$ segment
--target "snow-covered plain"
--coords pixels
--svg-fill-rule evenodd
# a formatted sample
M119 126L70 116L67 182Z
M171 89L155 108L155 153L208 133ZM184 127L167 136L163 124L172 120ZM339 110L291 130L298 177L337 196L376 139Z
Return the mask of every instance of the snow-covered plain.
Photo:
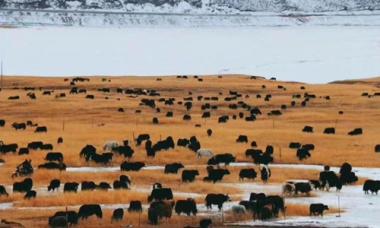
M4 63L4 74L11 75L73 76L78 75L161 75L241 73L271 77L275 75L278 79L319 83L343 79L368 77L380 75L380 30L378 26L294 26L282 27L222 27L182 28L178 27L132 28L99 28L77 27L22 27L11 29L0 29L0 57Z

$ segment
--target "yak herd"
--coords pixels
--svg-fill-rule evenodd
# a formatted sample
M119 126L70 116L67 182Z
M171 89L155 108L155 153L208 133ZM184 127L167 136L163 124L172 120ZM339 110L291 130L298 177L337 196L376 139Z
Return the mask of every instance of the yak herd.
M107 142L101 150L90 144L84 146L79 152L79 158L87 162L107 166L114 162L115 156L121 156L126 159L120 164L120 172L137 172L147 166L144 161L130 161L134 156L136 149L145 150L146 158L154 158L157 154L180 147L193 152L196 158L207 158L207 162L204 167L207 174L201 180L212 183L217 183L223 181L224 177L231 174L228 166L238 161L233 153L215 153L211 150L202 147L200 141L196 136L174 139L171 135L155 142L149 134L139 134L132 142L128 140ZM267 195L263 193L251 193L249 198L233 205L230 209L235 213L251 213L253 218L264 220L277 217L281 214L285 214L286 208L284 197L303 194L308 195L314 190L323 190L328 191L333 187L339 192L343 186L357 182L358 178L352 170L352 166L348 163L343 163L338 173L331 170L329 166L325 166L319 175L319 179L304 181L289 181L283 184L282 195ZM201 118L211 118L213 111L219 109L218 105L208 101L217 101L221 99L229 104L228 109L237 110L236 114L217 116L217 123L222 124L231 120L256 121L263 112L261 108L249 104L240 99L250 97L236 91L231 91L223 98L221 93L217 96L206 97L200 95L194 98L191 92L180 101L173 97L161 97L160 92L152 89L127 89L117 88L115 92L137 97L144 96L140 101L140 105L150 108L157 113L161 112L159 103L169 107L176 104L184 107L188 113L194 108L193 101L203 101L201 107L202 113ZM158 224L162 218L171 218L173 210L177 215L197 216L199 206L193 198L174 200L173 192L170 187L165 187L160 183L155 183L147 199L148 204L145 210L142 201L132 200L129 205L128 213L138 213L147 210L148 221L152 224ZM275 150L273 145L268 145L263 149L258 149L256 141L250 141L248 135L237 135L236 143L249 145L244 154L252 163L252 167L241 168L238 173L240 181L260 179L265 183L270 180L271 175L270 164L275 162ZM64 163L64 153L55 151L53 144L40 141L33 141L25 145L20 146L16 143L6 143L0 140L0 154L15 153L22 155L27 155L36 150L42 150L47 151L45 158L46 162L38 165L38 169L54 169L64 172L68 166ZM127 175L123 174L112 183L87 181L61 183L60 179L52 179L47 187L47 191L58 191L63 185L63 192L93 191L98 190L107 191L111 189L130 189L133 180ZM50 226L57 227L77 224L83 219L93 216L103 218L102 207L98 204L87 204L80 206L79 211L58 211L47 220ZM12 177L25 177L22 181L13 183L12 191L24 193L24 199L31 199L37 196L32 177L33 171L32 160L27 159L16 167ZM200 177L200 168L188 167L180 162L175 162L164 165L164 173L168 175L178 175L183 183L193 182ZM306 107L311 100L319 98L314 94L306 92L292 95L291 105L282 104L280 108L269 111L267 116L277 116L282 115L286 109L297 106L297 99L304 99L298 103L302 107ZM203 200L207 209L212 209L214 205L221 211L225 203L231 201L230 195L221 193L208 193ZM289 143L289 148L295 151L295 155L300 161L310 158L315 148L314 144L303 144L295 141ZM10 125L17 131L21 131L32 127L35 134L45 134L49 131L47 126L42 126L29 120L24 122L15 122ZM96 95L88 94L87 89L75 87L77 83L90 81L86 78L73 78L70 83L69 95L86 94L85 99L96 99ZM380 180L366 180L363 186L364 193L377 193L380 189ZM309 205L310 215L323 215L324 211L329 210L328 205L318 203ZM124 208L116 208L112 214L112 221L118 221L124 218ZM212 218L202 218L199 223L200 227L209 227L212 223ZM349 137L363 134L363 128L357 128L348 132ZM314 126L305 126L301 131L306 134L314 133ZM273 97L270 93L264 96L257 94L255 98L270 101ZM327 134L336 134L336 129L328 126L322 133ZM0 185L0 195L9 196L5 186ZM112 88L101 88L97 90L103 93L112 93ZM192 119L191 114L186 114L181 117L184 122ZM27 96L34 101L37 97L34 92L28 92ZM41 95L48 96L55 92L51 90L44 90ZM66 98L66 93L57 93L56 99ZM213 137L213 129L206 129L207 137ZM152 117L152 124L160 124L160 120L156 117ZM7 121L0 118L0 127L6 127ZM168 111L165 116L171 119L174 115L173 111ZM10 96L8 100L18 100L21 96ZM63 137L58 137L56 144L64 143ZM375 145L374 152L380 152L380 145ZM330 96L318 97L330 101ZM277 86L281 90L286 90L285 86ZM28 91L37 90L34 88L24 88ZM136 109L136 114L141 113L141 109ZM117 112L125 112L120 107ZM189 77L179 76L181 80ZM305 90L305 86L301 86L300 90ZM344 115L341 110L339 114Z

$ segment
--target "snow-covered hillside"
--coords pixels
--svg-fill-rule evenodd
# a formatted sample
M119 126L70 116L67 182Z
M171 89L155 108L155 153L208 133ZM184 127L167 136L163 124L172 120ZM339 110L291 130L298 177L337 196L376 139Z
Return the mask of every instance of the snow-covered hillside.
M380 0L0 0L0 25L58 25L91 26L174 26L269 26L282 26L310 24L315 25L350 25L371 26L380 24Z
M219 13L231 13L234 9L236 13L237 11L263 12L281 12L285 11L298 12L316 12L339 11L345 11L380 10L380 0L0 0L0 8L35 9L58 9L62 10L66 9L77 10L112 10L130 12L180 12L184 13L188 12Z

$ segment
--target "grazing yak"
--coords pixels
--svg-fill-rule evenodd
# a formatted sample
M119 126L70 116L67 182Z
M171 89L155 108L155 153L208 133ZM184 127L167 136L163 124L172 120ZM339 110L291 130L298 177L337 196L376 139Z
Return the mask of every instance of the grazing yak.
M114 148L113 148L112 152L117 153L117 154L122 155L126 158L131 158L133 156L134 152L134 150L128 145L124 145L122 146L118 146Z
M226 169L219 169L221 168L215 169L211 166L210 166L208 167L207 168L208 174L209 175L204 178L204 181L213 181L211 182L215 183L219 181L223 181L222 180L225 175L229 175L231 173Z
M265 193L256 193L252 192L250 195L249 201L253 201L264 200L266 197Z
M115 148L119 147L119 143L116 141L109 141L105 143L103 147L104 152L113 152Z
M321 182L318 180L309 180L309 182L313 188L313 189L317 189L316 190L318 189L321 190L322 189Z
M57 144L62 144L63 142L63 138L62 137L58 137L57 142Z
M320 179L322 189L326 189L328 192L330 187L336 187L337 191L341 190L342 186L342 183L340 179L336 173L327 169L323 170L325 171L320 172L319 181Z
M314 150L315 149L315 145L313 144L305 144L301 146L301 149L305 149L311 151L309 150Z
M302 145L298 142L290 142L289 144L289 148L292 149L299 149L301 146Z
M363 134L363 132L362 128L355 128L355 129L349 132L348 131L348 135L352 136L361 135Z
M173 138L170 136L168 136L165 140L161 140L157 142L157 143L152 146L153 151L158 152L162 150L166 150L173 149L175 148L175 144Z
M298 182L294 184L295 188L295 194L301 193L309 195L312 190L311 184L308 182Z
M261 170L261 179L265 184L268 181L271 175L271 172L269 167L267 166L263 166L263 168Z
M323 133L326 134L335 134L335 128L331 127L327 127L329 128L325 128Z
M123 189L129 189L129 184L125 182L119 180L116 180L113 182L113 186L114 190Z
M205 111L204 113L203 111L202 118L210 118L211 116L211 112L209 111Z
M13 183L13 192L25 192L25 193L30 191L32 189L33 185L33 180L30 178L25 178L23 181L19 182L17 182Z
M115 180L113 183L113 187L115 190L120 189L129 189L130 184L131 186L131 181L129 177L125 175L120 175L119 178L119 180Z
M199 150L201 147L201 145L199 141L195 136L191 136L190 139L183 138L178 139L177 144L177 146L186 147L195 152Z
M25 155L29 154L29 149L24 147L23 147L19 149L18 154L19 155Z
M251 157L249 158L253 159L253 160L255 164L259 164L268 165L268 164L273 162L273 158L271 154L266 152L264 154L262 150L258 149L247 149L245 152L246 157Z
M91 160L95 162L95 163L99 163L105 165L106 165L110 163L111 163L113 157L113 153L108 152L106 153L98 154L96 153L92 155Z
M227 123L228 119L229 121L229 116L227 115L222 115L224 116L220 116L218 119L218 123Z
M364 190L365 194L368 194L369 190L372 194L375 193L377 194L380 189L380 181L378 180L366 180L364 184L363 185L363 192Z
M96 186L95 182L91 181L82 181L81 186L81 191L91 191L96 189L97 185Z
M156 201L171 200L173 199L173 194L171 188L156 188L152 189L151 193L148 197L148 202Z
M282 191L283 195L287 196L291 196L295 191L295 187L294 182L290 181L286 182L282 187Z
M7 196L9 195L6 190L4 186L2 185L0 185L0 196L4 195Z
M237 143L248 143L248 137L245 135L239 135L237 139L236 140Z
M183 170L182 173L182 182L193 182L195 180L196 176L200 175L198 170Z
M54 191L59 188L61 183L59 179L54 179L50 181L50 183L48 187L48 191Z
M121 171L138 171L144 167L145 167L145 163L141 162L130 162L124 161L120 166Z
M185 200L178 200L175 205L175 212L179 215L182 213L186 214L188 216L192 215L196 216L197 212L197 208L195 200L191 198L189 198Z
M51 144L43 144L40 149L43 150L53 150L53 145Z
M4 127L6 122L4 119L0 119L0 127Z
M309 195L312 190L312 187L310 183L308 182L294 182L290 181L284 184L282 189L284 195L291 195L293 194L298 195L298 193L301 193Z
M112 216L112 221L118 221L123 220L124 215L124 211L123 208L118 208L114 210Z
M252 168L247 168L245 169L241 169L239 173L239 178L240 180L244 180L245 178L253 180L257 177L257 172Z
M28 142L27 148L31 150L35 150L42 149L42 148L44 144L42 141L34 141L29 143Z
M152 120L152 124L159 124L159 121L157 117L153 117Z
M10 144L0 144L0 153L4 154L12 152L13 153L15 153L17 151L18 147L18 145L14 143Z
M105 182L100 182L96 187L96 189L102 190L104 191L108 191L106 190L111 189L111 187L109 183Z
M46 160L51 162L53 161L62 162L63 160L63 154L60 152L50 152L46 154L45 159Z
M26 128L26 124L24 123L16 123L16 122L12 124L12 127L16 130L25 130Z
M213 152L209 149L208 149L200 148L202 149L198 149L196 152L197 158L206 157L211 157L213 156Z
M310 214L310 216L315 215L313 216L317 216L319 215L323 216L323 212L326 210L329 210L329 207L328 206L321 203L314 203L316 204L311 204L309 208Z
M222 208L224 203L232 200L230 198L228 195L220 194L216 194L210 193L212 194L207 194L206 198L205 199L205 204L207 208L208 209L212 209L212 205L217 205L219 210L219 212Z
M149 222L153 225L157 225L160 219L163 218L171 218L172 214L173 203L169 202L157 201L151 203L149 208L148 211L148 218Z
M303 130L301 131L308 133L313 133L313 127L311 126L304 126Z
M37 133L46 133L48 130L46 126L38 126L35 130L34 132Z
M136 146L140 146L142 143L142 142L150 139L150 135L148 134L141 134L135 139L136 143Z
M68 223L66 216L51 216L48 221L49 227L55 228L62 227L68 227L69 224Z
M139 212L141 213L143 209L142 210L142 205L141 201L131 201L129 205L128 212Z
M49 225L52 227L62 227L62 222L65 224L64 227L67 227L67 225L74 225L78 224L78 213L74 211L57 211L53 216L49 217ZM65 219L62 219L63 218Z
M76 193L78 189L79 184L75 182L68 182L64 184L64 192L74 192Z
M244 203L251 207L250 208L253 212L255 218L257 217L263 220L269 219L273 217L277 217L278 216L280 212L284 214L285 210L285 207L284 198L281 197L276 195L271 195L267 196L263 193L251 193L249 201L250 203Z
M358 181L358 177L356 175L352 170L352 165L346 162L344 163L343 163L341 167L339 172L340 174L340 180L343 185L347 184L351 184L357 181Z
M41 164L37 167L40 169L54 169L62 171L62 170L66 170L66 165L64 163L60 162L59 163L53 162L47 162L42 164Z
M296 155L300 161L301 161L310 157L311 157L310 151L309 150L304 148L299 148L301 149L297 149Z
M27 200L34 198L36 198L37 194L37 192L33 190L28 191L24 196L24 199L29 199Z
M101 205L95 204L84 204L79 208L78 217L80 219L86 219L91 216L95 215L98 218L102 218L103 216L102 210L100 206Z
M379 144L375 146L374 150L377 154L378 153L380 152L380 144Z
M219 165L220 163L224 163L226 166L233 162L235 162L236 158L230 153L224 153L222 154L218 154L210 158L207 163L209 165Z
M183 164L181 163L173 163L169 164L166 164L164 169L164 173L167 174L171 173L176 174L177 174L180 169L184 168Z
M90 145L87 145L83 148L82 149L80 153L80 157L83 157L87 160L85 161L90 161L92 158L95 153L96 155L96 148L94 146Z

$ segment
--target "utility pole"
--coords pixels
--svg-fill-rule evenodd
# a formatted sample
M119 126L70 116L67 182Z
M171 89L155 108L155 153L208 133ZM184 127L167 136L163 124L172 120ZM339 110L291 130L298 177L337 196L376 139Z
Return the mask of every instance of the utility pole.
M341 213L340 204L340 195L338 192L338 216L336 217L341 217Z

